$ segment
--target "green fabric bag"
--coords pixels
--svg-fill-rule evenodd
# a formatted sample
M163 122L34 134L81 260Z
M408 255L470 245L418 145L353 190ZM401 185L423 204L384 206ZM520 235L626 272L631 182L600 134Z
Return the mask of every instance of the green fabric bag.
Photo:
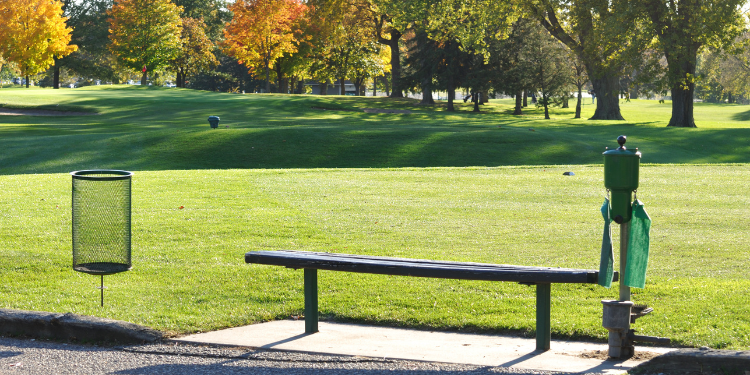
M611 288L612 280L614 275L613 254L613 249L611 235L611 224L609 199L605 199L604 203L601 208L601 212L605 222L602 243L600 265L598 277L598 284L607 288Z
M645 210L644 205L637 199L633 202L632 209L632 218L630 224L630 230L628 248L627 261L624 280L624 284L630 287L641 288L645 288L645 283L649 252L649 239L651 220Z

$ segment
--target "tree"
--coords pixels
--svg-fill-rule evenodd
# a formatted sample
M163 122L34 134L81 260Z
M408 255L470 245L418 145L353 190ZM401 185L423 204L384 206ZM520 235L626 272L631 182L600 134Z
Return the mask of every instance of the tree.
M376 17L376 26L375 33L377 37L377 42L388 47L390 52L391 71L391 85L392 85L390 97L397 98L403 97L403 88L401 84L401 75L402 71L401 64L401 56L399 44L402 34L392 23L393 19L386 14L382 14Z
M82 78L95 79L118 82L122 68L118 66L115 57L108 48L109 42L109 28L107 11L113 6L113 0L84 0L80 1L64 0L63 10L68 19L67 24L73 28L72 37L72 43L78 45L78 50L60 59L56 59L53 74L53 88L59 88L60 82L60 73L62 68L66 68L70 73Z
M529 34L526 39L527 43L521 51L522 59L530 69L530 80L535 88L539 89L541 96L536 105L544 107L545 120L550 118L548 110L552 97L566 95L572 78L569 59L563 45L538 27L529 28Z
M17 63L19 69L26 78L26 87L30 85L29 76L34 75L50 67L54 62L54 58L68 55L76 50L78 46L70 45L72 29L66 26L66 20L63 16L62 3L56 0L0 0L0 17L3 21L0 25L0 55L10 61Z
M633 10L629 0L530 0L523 3L530 15L537 19L547 31L573 51L585 67L597 98L597 108L591 119L614 120L623 120L619 106L619 77L628 59L635 58L651 39L640 30L637 15Z
M182 8L181 18L191 18L201 20L205 25L204 30L209 39L215 43L223 37L223 31L226 23L231 20L231 15L227 8L227 1L223 0L173 0L174 4Z
M492 45L490 66L491 66L492 85L495 91L503 92L515 96L515 106L513 115L523 115L522 108L526 106L523 102L524 92L534 89L531 78L534 73L532 67L522 58L528 54L521 53L528 44L527 38L530 34L530 30L535 27L535 21L521 16L513 25L509 37L501 42Z
M298 21L303 17L307 7L301 0L238 0L228 8L235 14L232 21L227 24L224 32L226 52L240 61L252 70L265 68L266 84L266 92L270 92L270 70L276 61L286 53L292 53L297 51L297 42L295 32L299 29Z
M710 49L698 55L697 74L699 78L696 83L696 90L695 95L706 102L746 102L750 97L750 50L746 49L738 54L728 53L724 51ZM745 44L750 39L750 34L746 33L736 40L738 44Z
M0 57L0 88L2 88L3 83L12 80L15 76L16 78L18 73L17 67L15 63L9 63Z
M181 47L177 57L170 63L177 73L176 86L178 87L185 88L185 82L189 74L206 69L219 63L213 52L214 45L205 34L205 25L202 20L188 17L182 19Z
M574 75L573 82L576 87L577 93L577 98L576 109L574 118L581 118L582 102L582 90L584 85L588 82L588 78L586 74L585 68L582 62L578 57L573 54L571 57L571 59L574 71Z
M419 86L422 93L422 99L420 104L430 105L435 104L432 94L436 72L436 67L440 52L437 43L429 39L427 32L422 29L415 30L414 37L410 39L409 47L407 55L405 59L406 65L404 70L405 74L403 78L410 83L405 86L414 87Z
M168 0L118 0L108 13L110 28L110 50L116 55L119 62L125 67L142 72L141 85L147 85L148 72L163 68L176 58L180 50L181 43L180 38L182 26L180 16L181 9Z
M742 0L686 0L677 2L673 0L645 0L640 3L642 12L648 16L653 34L658 37L658 45L667 60L668 76L672 98L672 115L668 126L681 127L696 127L693 115L693 99L695 87L697 56L705 46L725 47L730 45L741 33L744 26L744 18L741 8L746 2Z

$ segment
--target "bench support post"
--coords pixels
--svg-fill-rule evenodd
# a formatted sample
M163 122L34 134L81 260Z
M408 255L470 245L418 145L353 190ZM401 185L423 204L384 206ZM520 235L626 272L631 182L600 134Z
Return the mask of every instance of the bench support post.
M305 311L305 333L314 333L318 332L318 296L317 273L317 269L304 269L304 289Z
M551 284L545 283L536 284L536 349L540 351L546 351L550 349L551 331Z

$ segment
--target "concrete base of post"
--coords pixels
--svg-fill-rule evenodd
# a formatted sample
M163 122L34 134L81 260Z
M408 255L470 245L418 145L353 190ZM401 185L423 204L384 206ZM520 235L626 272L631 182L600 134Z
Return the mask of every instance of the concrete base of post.
M621 301L603 300L603 327L609 331L608 343L609 347L608 353L609 357L623 359L632 357L634 353L633 343L628 334L630 329L631 311L633 304L631 301Z

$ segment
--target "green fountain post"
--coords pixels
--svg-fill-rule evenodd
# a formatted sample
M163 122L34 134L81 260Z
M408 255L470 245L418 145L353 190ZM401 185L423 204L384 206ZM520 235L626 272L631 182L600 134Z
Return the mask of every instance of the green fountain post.
M639 181L639 168L641 153L637 150L628 150L625 146L627 138L624 134L616 139L620 147L614 150L608 150L604 152L604 185L611 192L610 209L610 216L620 227L620 248L619 301L602 301L604 306L603 315L603 325L609 332L609 356L615 358L630 358L634 353L633 342L629 336L632 306L630 289L623 281L626 273L628 244L630 232L630 223L632 216L632 193L637 190Z
M633 151L627 149L625 145L627 138L624 134L617 138L620 147L614 150L604 151L604 185L611 192L610 215L616 223L620 225L620 301L630 301L630 289L622 282L626 266L629 232L629 224L632 214L632 193L637 190L639 181L639 169L641 154L637 148Z

